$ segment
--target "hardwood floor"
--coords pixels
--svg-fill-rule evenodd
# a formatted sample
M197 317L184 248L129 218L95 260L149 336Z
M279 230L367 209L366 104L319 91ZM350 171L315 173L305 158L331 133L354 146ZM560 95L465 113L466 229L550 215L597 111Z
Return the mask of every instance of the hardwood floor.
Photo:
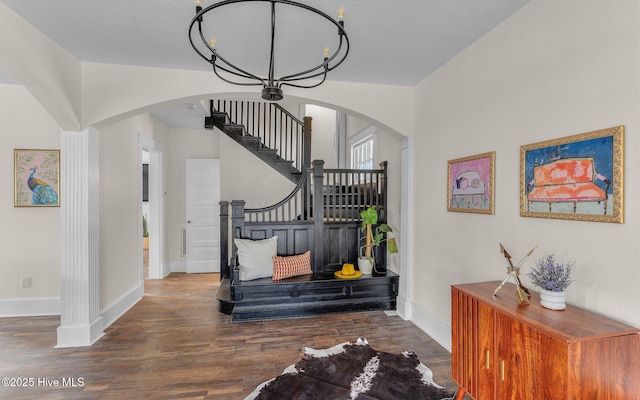
M219 279L219 274L172 274L163 281L145 281L145 297L126 314L106 329L104 337L91 347L67 349L54 349L59 317L0 318L0 378L32 379L33 387L0 387L0 398L5 399L209 399L231 400L243 399L260 383L281 374L284 368L300 359L302 347L324 348L364 336L375 349L388 352L399 352L409 349L415 350L423 362L432 369L436 382L452 389L450 353L410 322L380 311L287 320L231 324L230 317L217 312L214 295ZM58 381L59 387L49 386Z

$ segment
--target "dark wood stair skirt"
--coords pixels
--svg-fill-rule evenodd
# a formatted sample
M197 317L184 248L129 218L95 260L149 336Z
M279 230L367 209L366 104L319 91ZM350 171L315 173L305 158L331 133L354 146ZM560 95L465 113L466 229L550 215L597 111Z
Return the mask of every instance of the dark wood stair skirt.
M256 321L313 316L334 313L377 310L394 310L396 306L396 298L398 291L398 275L390 270L384 275L366 275L356 279L339 279L328 273L307 275L274 282L269 278L240 282L234 285L235 300L231 298L231 288L228 280L223 280L216 296L219 302L218 310L226 314L232 314L232 322Z
M230 290L230 280L227 278L223 278L220 284L216 293L216 298L218 302L218 311L224 314L231 315L235 303L231 297Z

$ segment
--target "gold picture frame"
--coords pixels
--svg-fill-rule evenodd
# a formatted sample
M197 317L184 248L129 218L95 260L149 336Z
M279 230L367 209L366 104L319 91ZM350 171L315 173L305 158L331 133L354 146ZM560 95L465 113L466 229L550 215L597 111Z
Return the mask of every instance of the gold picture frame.
M548 218L597 222L624 223L623 201L624 197L623 166L624 158L624 125L546 141L520 146L520 215L524 217Z
M59 197L60 171L60 150L14 149L14 207L56 207L60 206Z
M447 176L447 203L449 212L460 212L484 214L494 214L494 186L495 164L495 152L489 152L456 159L448 161Z

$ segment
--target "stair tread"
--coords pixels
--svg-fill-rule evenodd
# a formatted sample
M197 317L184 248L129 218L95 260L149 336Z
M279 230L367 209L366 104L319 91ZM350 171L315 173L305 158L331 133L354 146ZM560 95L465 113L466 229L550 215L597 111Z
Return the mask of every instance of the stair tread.
M276 305L280 309L287 309L306 308L315 306L320 307L330 305L350 305L370 302L389 301L393 298L393 294L380 294L382 295L357 298L348 298L313 301L311 300L304 302L299 301L299 299L287 299L292 301L290 302L277 302L278 298L274 298L272 303L256 304L247 305L245 302L241 302L237 303L234 309L235 312L260 311L273 311L274 305Z

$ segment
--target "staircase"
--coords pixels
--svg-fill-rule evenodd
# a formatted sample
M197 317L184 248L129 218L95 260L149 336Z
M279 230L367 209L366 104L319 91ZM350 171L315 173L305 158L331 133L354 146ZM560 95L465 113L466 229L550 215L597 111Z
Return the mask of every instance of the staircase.
M386 270L386 241L375 248L377 270L375 274L365 275L354 280L336 278L334 274L346 262L355 263L362 243L360 211L371 206L378 210L379 223L386 222L387 174L387 162L382 163L379 170L325 169L323 160L314 160L311 168L306 168L296 188L281 201L271 206L255 209L246 209L244 200L220 201L220 263L221 282L216 295L219 312L232 315L233 322L286 318L293 318L339 312L395 309L399 275ZM234 238L263 239L278 236L278 255L289 256L311 251L311 274L274 282L270 277L241 282L238 266L240 262L233 242Z
M304 169L310 167L311 157L311 117L304 117L304 121L300 120L285 109L276 103L222 100L210 100L210 117L205 117L205 129L211 129L218 128L229 137L262 160L282 175L294 183L298 183Z
M245 209L243 200L220 201L220 270L221 282L216 295L219 312L232 315L232 321L249 321L319 315L330 313L395 308L399 277L391 271L386 271L386 244L379 245L376 257L380 274L364 276L356 280L339 279L334 274L344 263L357 261L361 242L361 223L359 212L371 206L378 208L379 222L386 222L387 164L382 162L379 169L366 170L354 169L325 169L323 160L311 161L311 117L304 117L303 122L276 103L210 100L210 116L205 118L205 129L217 128L295 184L295 189L277 204L257 209ZM278 236L278 255L297 255L311 250L311 265L313 274L276 282L269 278L240 282L236 247L232 245L234 238L263 239Z

